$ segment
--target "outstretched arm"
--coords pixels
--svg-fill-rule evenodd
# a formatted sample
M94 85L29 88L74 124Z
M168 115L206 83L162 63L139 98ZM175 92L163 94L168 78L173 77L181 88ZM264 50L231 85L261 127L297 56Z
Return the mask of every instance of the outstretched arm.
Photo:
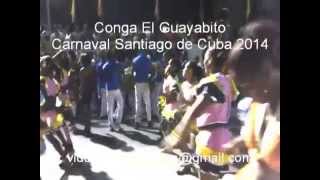
M183 136L187 136L188 134L189 129L191 121L193 120L196 115L196 113L201 107L204 103L205 101L205 97L203 96L198 96L197 98L190 108L187 109L180 122L176 127L176 131ZM167 137L166 137L165 141L170 148L176 147L179 145L180 141L180 139L178 138L170 138L170 136L169 136Z
M59 63L57 61L58 57L64 52L63 50L59 50L56 54L52 56L52 61L59 69L63 69Z

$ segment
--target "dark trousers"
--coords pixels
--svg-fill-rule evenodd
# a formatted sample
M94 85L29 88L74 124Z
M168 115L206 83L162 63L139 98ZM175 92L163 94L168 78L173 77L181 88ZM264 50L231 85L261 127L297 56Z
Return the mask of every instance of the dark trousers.
M85 128L86 133L87 132L90 132L91 126L91 114L90 105L90 101L88 102L89 101L80 100L77 107L78 107L77 110L77 119L84 124Z

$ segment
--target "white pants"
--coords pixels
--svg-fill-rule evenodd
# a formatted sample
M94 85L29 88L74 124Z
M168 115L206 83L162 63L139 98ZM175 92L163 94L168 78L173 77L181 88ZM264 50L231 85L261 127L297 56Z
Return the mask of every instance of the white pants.
M76 112L77 108L76 110L77 107L77 103L76 102L72 102L71 110L72 112L73 117L76 117L77 113L76 115L77 111Z
M160 93L161 95L162 87L162 83L157 82L156 84L155 82L155 87L153 89L151 93L151 101L152 113L157 116L158 120L162 119L161 118L158 105L159 99Z
M116 89L118 90L112 90L107 92L107 102L108 116L107 127L112 127L119 126L122 120L124 104L123 98L121 93L120 89ZM115 111L115 103L117 107ZM116 120L116 122L114 122L114 117Z
M150 123L151 119L151 106L150 95L150 91L149 84L147 83L136 83L135 86L135 99L136 107L135 105L136 111L135 123L136 122L140 122L142 117L141 118L143 111L142 112L143 101L146 106L147 119Z
M108 112L107 109L108 109L107 106L107 96L108 92L107 90L103 88L104 89L100 89L101 101L100 117L102 117L106 116Z

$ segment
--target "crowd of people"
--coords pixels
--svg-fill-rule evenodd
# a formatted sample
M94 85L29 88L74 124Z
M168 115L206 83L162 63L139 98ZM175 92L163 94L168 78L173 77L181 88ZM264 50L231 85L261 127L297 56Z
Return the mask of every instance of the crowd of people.
M239 33L239 37L246 37L262 39L269 38L269 49L247 50L240 48L243 44L236 43L231 51L208 49L204 51L199 49L195 44L191 50L181 50L173 49L160 53L155 51L141 50L119 50L111 49L104 51L56 51L51 48L51 42L54 38L82 40L105 38L91 31L86 24L80 31L79 25L67 30L58 25L54 26L52 33L42 26L40 30L40 108L41 142L44 135L59 153L62 161L62 165L68 161L66 157L74 152L69 127L77 123L83 123L85 136L91 136L91 119L95 118L107 121L107 131L122 132L121 123L128 123L138 129L142 127L155 128L155 122L161 123L159 129L163 137L160 147L167 153L186 152L196 156L204 157L220 155L224 157L218 161L206 161L199 164L200 173L198 175L200 180L222 178L214 176L230 169L230 163L228 157L234 154L245 153L250 155L250 161L245 163L235 172L223 176L223 179L280 179L280 97L279 93L280 87L280 31L274 22L265 20L249 23ZM124 38L140 38L169 39L174 42L182 38L190 38L194 43L199 38L204 36L212 41L216 38L224 38L211 35L191 35L191 37L175 36L168 34L147 35L139 33ZM192 171L190 167L184 165L178 170L178 174L184 174ZM233 131L234 124L239 121L241 125L236 127L239 131ZM242 111L245 115L240 117ZM110 35L116 37L122 35Z

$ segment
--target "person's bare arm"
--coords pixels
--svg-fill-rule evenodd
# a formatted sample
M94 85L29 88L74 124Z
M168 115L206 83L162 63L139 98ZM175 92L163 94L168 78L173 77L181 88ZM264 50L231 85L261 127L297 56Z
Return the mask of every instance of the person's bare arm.
M200 94L190 108L187 108L187 110L184 114L180 122L176 127L176 131L183 136L187 136L188 134L189 129L191 121L196 117L196 112L199 111L199 110L204 103L205 101L205 96L201 95ZM171 149L178 146L182 138L171 138L171 136L167 136L164 141L166 143L167 148Z
M191 121L199 114L197 114L201 108L202 107L204 106L206 101L205 100L205 96L201 95L199 95L196 99L195 101L190 108L189 107L183 116L181 120L181 122L187 122L185 123L184 123L178 128L181 129L181 134L186 134L187 129L188 131L188 126L189 128Z
M59 63L57 61L58 57L63 53L65 52L63 50L59 50L56 54L52 56L52 61L59 69L63 69Z
M197 110L201 109L198 107L202 107L200 106L203 105L205 101L205 96L203 95L199 95L201 96L198 96L192 105L190 109L190 110L187 111L183 117L182 120L185 119L189 119L187 120L194 118L197 113L196 114Z
M223 149L224 149L226 153L231 154L239 154L243 153L241 151L245 149L246 149L245 143L244 142L243 137L239 136L235 138L226 144L223 145Z

